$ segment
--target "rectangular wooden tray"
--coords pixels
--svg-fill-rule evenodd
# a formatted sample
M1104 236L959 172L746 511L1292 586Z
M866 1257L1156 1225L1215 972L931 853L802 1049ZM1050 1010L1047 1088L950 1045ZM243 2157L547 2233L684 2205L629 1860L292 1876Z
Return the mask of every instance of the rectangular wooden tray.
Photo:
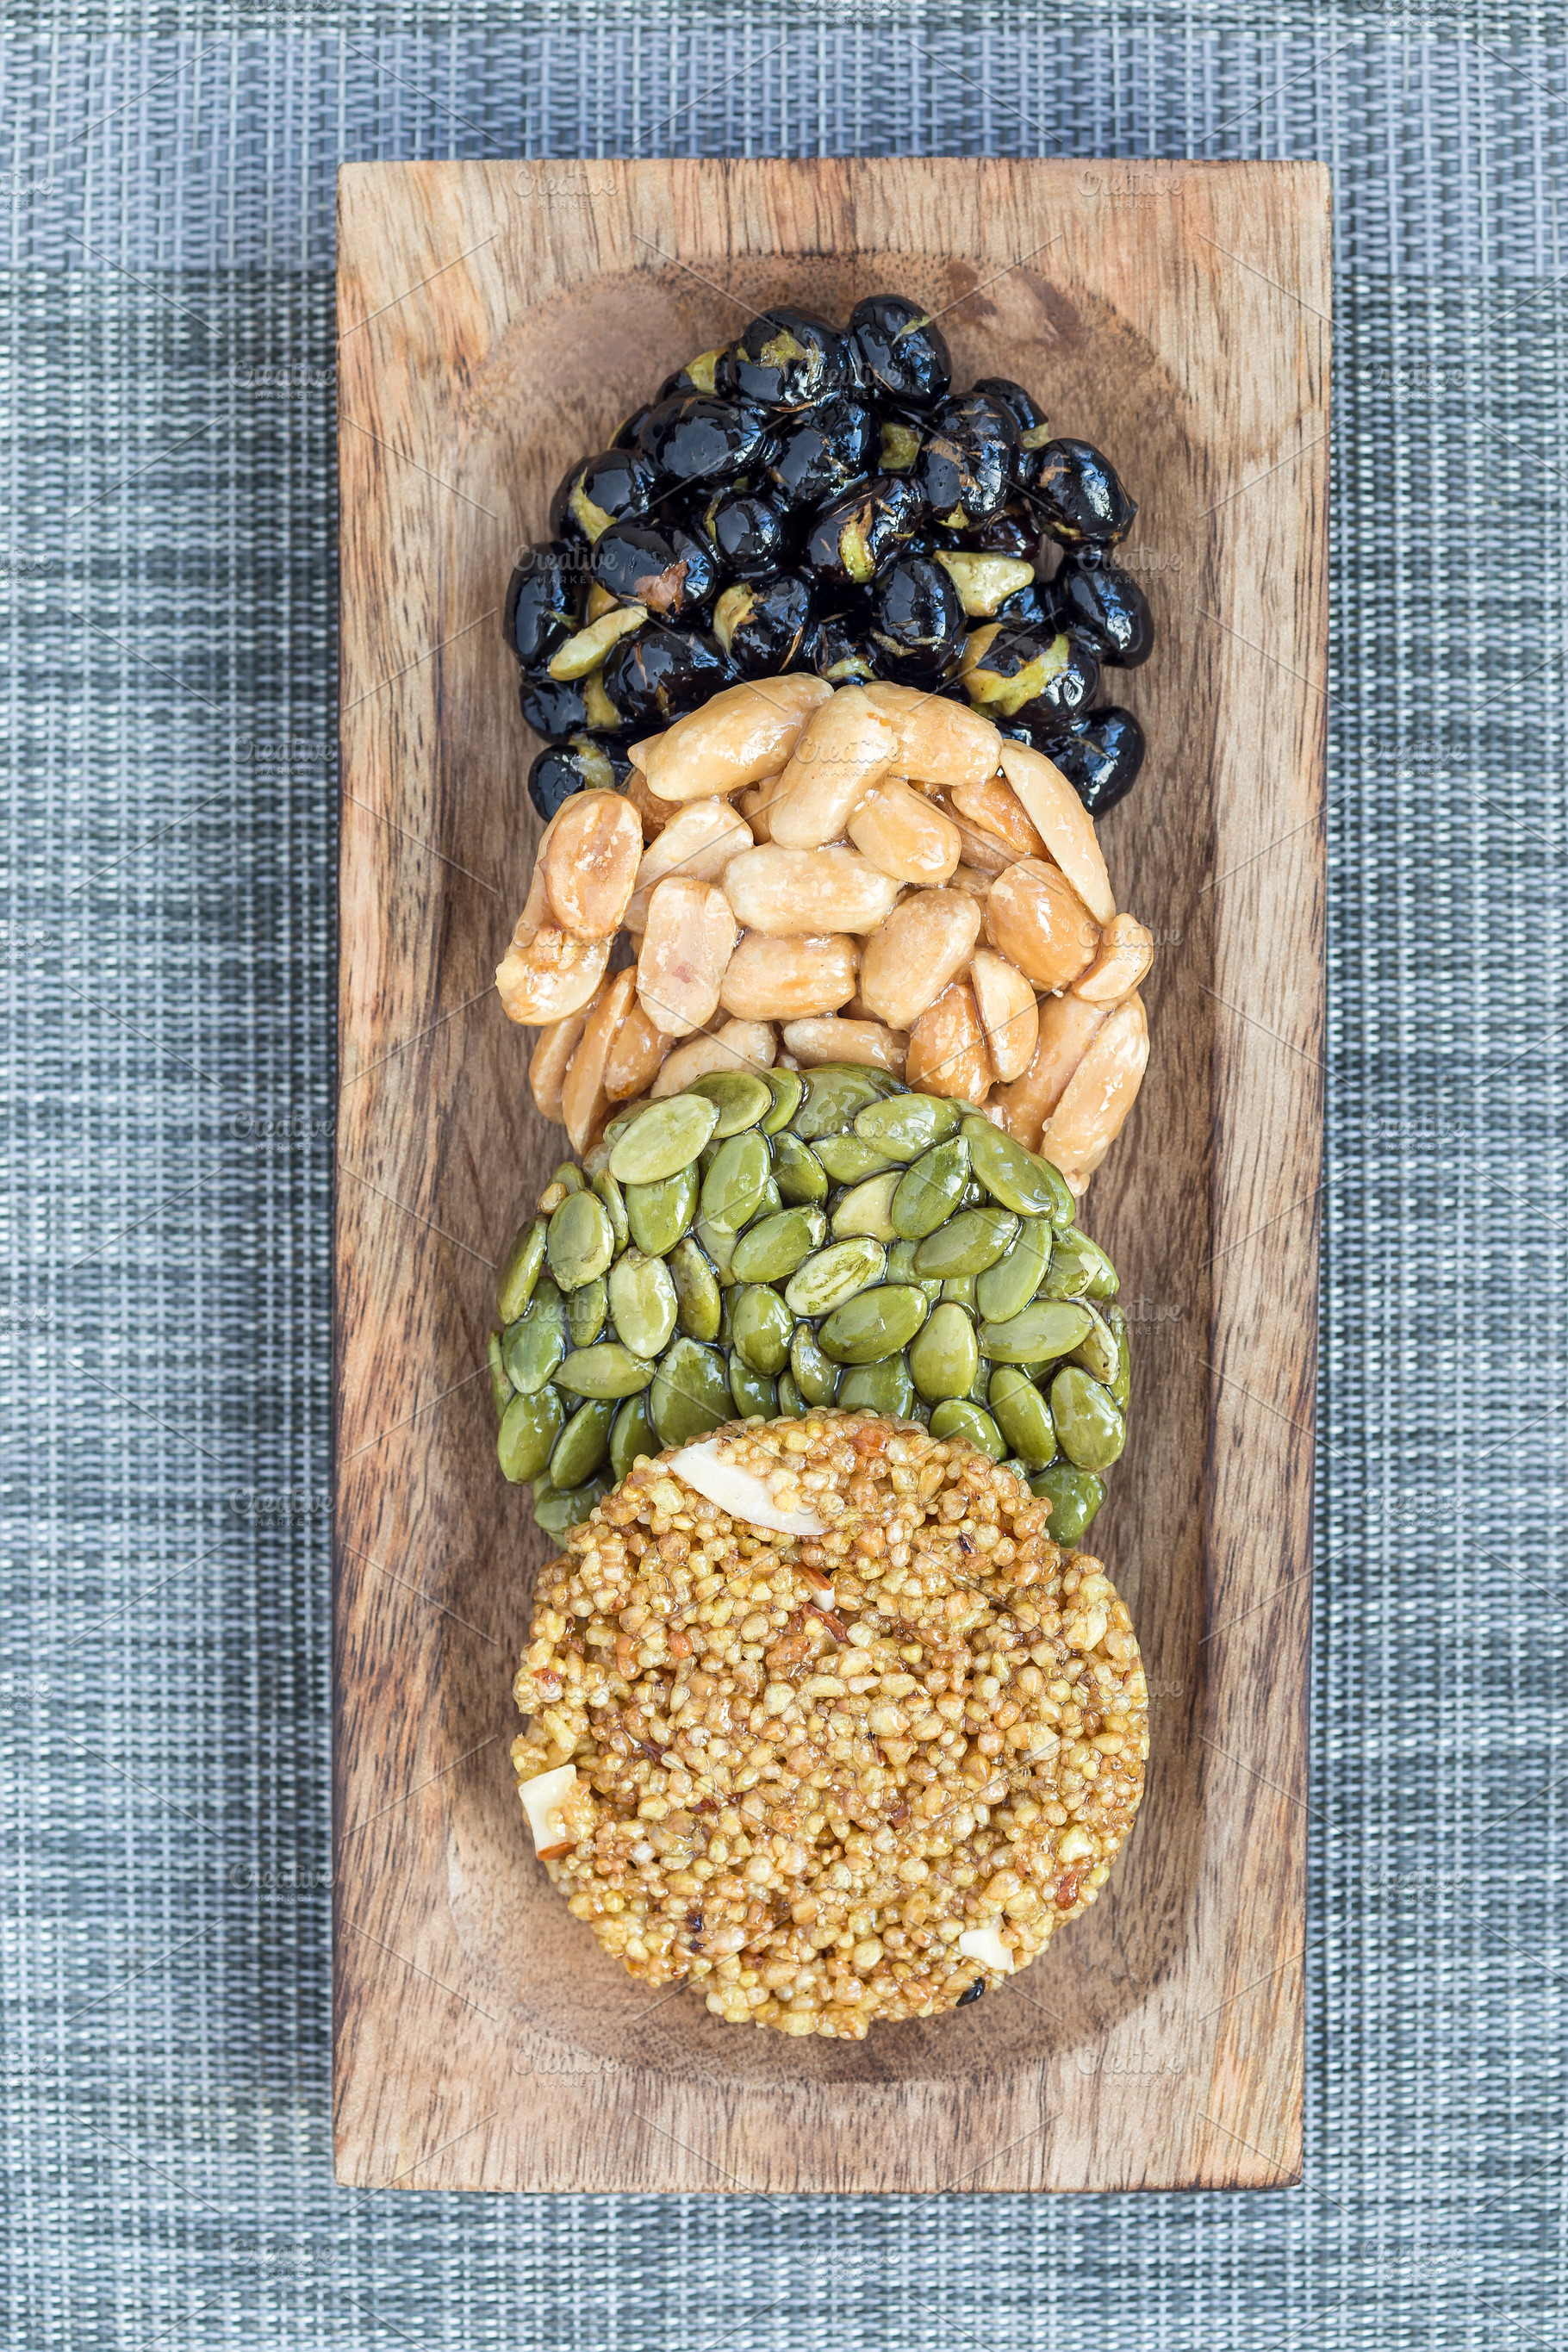
M340 1122L336 1241L335 2120L340 2179L421 2189L934 2190L1277 2186L1300 2175L1310 1507L1321 1102L1329 227L1327 172L1298 164L941 162L355 164L340 176L342 787ZM960 382L1014 376L1119 464L1142 507L1131 546L1160 625L1154 660L1114 683L1149 730L1146 773L1102 833L1119 897L1155 929L1152 1066L1140 1105L1091 1193L1090 1224L1116 1255L1138 1340L1134 1440L1094 1539L1134 1611L1152 1684L1153 1753L1141 1822L1100 1905L1005 1991L960 2014L838 2044L725 2028L690 1993L652 1994L600 1955L533 1863L509 1771L511 1675L544 1543L497 1472L483 1360L497 1258L564 1148L528 1099L525 1038L503 1019L490 982L531 872L527 737L499 612L515 547L542 534L552 487L675 366L781 299L839 318L874 289L907 289L942 314Z

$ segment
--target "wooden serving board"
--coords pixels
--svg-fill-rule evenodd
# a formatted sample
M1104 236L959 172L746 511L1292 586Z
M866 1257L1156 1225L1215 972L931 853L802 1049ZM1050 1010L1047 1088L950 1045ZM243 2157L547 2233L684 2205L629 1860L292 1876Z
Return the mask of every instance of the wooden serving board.
M1300 2168L1310 1475L1321 1082L1329 186L1316 164L941 162L358 164L340 176L342 791L340 1109L336 1243L335 2096L339 2178L415 2189L905 2190L1277 2186ZM1119 899L1153 926L1152 1063L1139 1107L1092 1191L1088 1223L1116 1256L1137 1339L1133 1441L1094 1539L1134 1611L1151 1681L1153 1750L1142 1820L1099 1905L1010 1986L962 2013L840 2044L724 2027L692 1992L650 1993L602 1956L534 1864L509 1769L512 1675L545 1542L497 1471L483 1358L498 1256L565 1149L528 1098L525 1037L503 1019L490 983L531 873L531 756L500 611L515 548L543 533L551 488L672 369L778 299L839 318L877 288L907 289L942 315L959 383L1015 376L1118 464L1142 509L1131 543L1160 627L1155 658L1114 684L1148 729L1148 768L1102 831Z

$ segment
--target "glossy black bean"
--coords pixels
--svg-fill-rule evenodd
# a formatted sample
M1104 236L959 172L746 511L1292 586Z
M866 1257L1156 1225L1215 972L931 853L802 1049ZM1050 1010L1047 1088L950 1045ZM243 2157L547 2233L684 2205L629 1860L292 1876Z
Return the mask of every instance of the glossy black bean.
M631 767L624 740L580 734L563 742L551 744L534 759L528 779L528 793L537 813L546 821L553 817L567 799L582 790L624 789Z
M1015 496L994 516L956 534L954 543L973 551L1011 555L1033 562L1039 562L1042 541L1038 518L1026 501Z
M627 726L660 725L697 707L733 679L730 666L718 644L704 634L651 623L616 642L606 657L602 674L605 690Z
M998 377L977 380L972 390L998 401L1010 411L1018 427L1021 450L1026 454L1037 449L1049 438L1048 420L1046 413L1025 387L1010 380Z
M644 403L625 420L612 437L610 446L615 449L636 447L642 426L655 403Z
M869 638L869 610L863 600L823 616L809 629L804 646L805 660L816 674L837 684L874 679L879 675L877 652Z
M1099 684L1099 666L1092 649L1067 634L1047 627L1013 626L1004 623L964 674L971 697L997 719L1006 716L1058 727L1088 707Z
M721 568L710 543L680 523L616 524L601 535L592 552L592 574L600 586L621 601L640 603L661 620L687 619L710 599L718 584Z
M612 522L643 514L654 501L662 488L658 470L639 449L615 447L577 462L563 478L551 502L550 527L556 538L590 544Z
M1048 757L1069 781L1089 814L1099 818L1126 795L1138 777L1145 754L1145 735L1134 714L1118 706L1106 706L1085 713L1059 732L1028 722L1003 722L1003 732L1018 736Z
M916 485L900 476L879 476L863 486L849 490L820 510L811 527L805 551L805 566L821 580L848 585L868 585L921 525L926 505Z
M1088 710L1100 684L1100 663L1093 648L1069 633L1068 664L1047 681L1039 692L1015 713L1037 725L1062 724Z
M504 608L503 635L521 662L529 668L544 666L562 641L576 627L584 601L585 574L579 561L583 550L554 540L525 548L511 575Z
M916 479L933 515L957 530L980 523L998 513L1015 487L1014 469L1019 446L1018 427L1008 408L984 394L969 394L943 402L916 463Z
M714 608L712 630L738 675L750 677L781 674L799 665L805 635L812 618L812 594L809 583L795 574L781 573L765 580L737 582L722 593Z
M692 394L714 394L717 368L724 354L721 347L694 356L692 361L675 370L665 379L655 397L654 405L669 399Z
M1049 585L1052 608L1061 627L1069 629L1090 644L1105 665L1127 667L1142 666L1153 647L1153 625L1146 596L1134 577L1095 549L1064 562Z
M830 323L793 309L780 306L752 320L742 335L724 353L716 378L716 388L727 396L759 403L773 410L795 411L835 394L854 390L862 377L858 355L850 339Z
M791 507L817 507L852 483L864 478L879 457L880 422L867 403L845 394L821 402L787 424L776 438L766 477L784 501Z
M1015 592L997 604L995 617L1010 627L1024 627L1048 635L1057 633L1058 626L1048 587L1037 584L1028 585Z
M1109 460L1089 443L1073 439L1056 439L1043 446L1029 478L1029 494L1037 506L1045 532L1064 546L1114 545L1126 536L1137 513L1136 503L1128 497Z
M793 534L785 509L777 499L754 491L726 489L714 497L703 511L702 527L724 570L742 578L770 574L786 562Z
M720 483L743 474L763 447L769 421L757 406L699 394L689 394L661 401L651 409L639 436L639 448L666 483Z
M942 670L962 648L965 619L962 598L948 572L930 557L900 557L879 577L873 600L872 638L885 658L879 665L884 675L910 680Z
M921 307L895 293L868 296L857 305L851 318L850 331L868 376L891 399L921 406L936 404L946 396L952 383L952 359L942 331Z
M585 693L586 680L555 680L543 672L531 676L525 673L521 681L521 704L525 721L534 732L550 740L563 740L580 732L590 731L590 719Z

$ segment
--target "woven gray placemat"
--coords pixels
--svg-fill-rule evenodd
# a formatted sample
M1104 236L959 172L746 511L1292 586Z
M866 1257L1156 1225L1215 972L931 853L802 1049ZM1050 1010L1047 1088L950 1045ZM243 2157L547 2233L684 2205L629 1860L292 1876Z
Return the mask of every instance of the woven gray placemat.
M1562 1788L1563 362L1568 325L1557 206L1564 165L1568 32L1561 10L489 7L457 24L438 7L15 10L1 46L10 360L0 597L11 625L6 977L15 1141L0 1339L16 1399L5 1532L13 1595L0 1630L8 2341L33 2352L101 2347L681 2347L682 2352L1074 2346L1100 2337L1129 2352L1543 2351L1563 2340ZM1331 1066L1315 1683L1307 2180L1278 2194L991 2200L464 2199L339 2190L329 2178L327 1986L327 1345L332 762L331 177L343 158L444 154L958 152L1322 155L1337 174Z

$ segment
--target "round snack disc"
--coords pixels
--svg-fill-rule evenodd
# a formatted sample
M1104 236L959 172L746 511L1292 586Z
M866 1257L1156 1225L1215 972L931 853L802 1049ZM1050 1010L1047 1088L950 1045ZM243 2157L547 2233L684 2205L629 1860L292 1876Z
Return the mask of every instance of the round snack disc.
M806 1407L800 1418L729 1424L636 1466L565 1538L565 1552L547 1570L514 1694L531 1723L511 1751L526 1808L537 1783L550 1794L549 1826L535 1841L549 1874L607 1953L654 1987L690 1981L719 2017L801 2034L861 2039L873 2021L932 2017L1001 1984L1095 1899L1137 1813L1148 1749L1147 1686L1128 1612L1099 1560L1052 1541L1048 1502L970 1443L880 1415Z

